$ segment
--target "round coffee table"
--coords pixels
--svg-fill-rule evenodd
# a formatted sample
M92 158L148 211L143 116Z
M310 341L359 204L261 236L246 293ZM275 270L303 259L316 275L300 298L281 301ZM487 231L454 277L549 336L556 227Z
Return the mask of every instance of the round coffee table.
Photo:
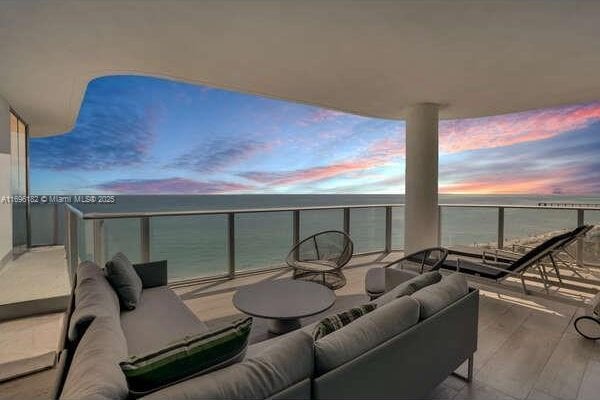
M233 304L237 309L246 314L257 317L269 319L269 332L276 334L282 334L300 327L300 318L310 316L326 310L335 303L335 295L332 290L322 285L310 282L287 279L278 279L280 280L267 281L243 287L237 290L233 298Z

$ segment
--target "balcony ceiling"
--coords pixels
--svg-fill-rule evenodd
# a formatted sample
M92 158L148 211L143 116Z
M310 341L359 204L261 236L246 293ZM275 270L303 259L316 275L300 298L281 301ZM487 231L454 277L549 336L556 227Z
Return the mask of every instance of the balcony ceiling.
M76 118L87 83L96 77L114 74L141 74L158 76L269 96L382 118L402 118L406 106L418 102L437 102L445 105L440 115L444 118L478 117L558 105L600 100L600 2L518 1L390 1L386 2L366 1L207 2L193 1L110 1L46 2L9 0L0 2L0 93L30 124L34 137L70 131Z

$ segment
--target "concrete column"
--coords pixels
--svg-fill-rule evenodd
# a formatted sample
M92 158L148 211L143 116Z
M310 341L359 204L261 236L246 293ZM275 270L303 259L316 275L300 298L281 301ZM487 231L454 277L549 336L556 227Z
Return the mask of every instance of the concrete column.
M430 103L420 103L409 108L406 115L406 163L405 186L405 253L409 253L437 245L438 237L438 115L439 104Z

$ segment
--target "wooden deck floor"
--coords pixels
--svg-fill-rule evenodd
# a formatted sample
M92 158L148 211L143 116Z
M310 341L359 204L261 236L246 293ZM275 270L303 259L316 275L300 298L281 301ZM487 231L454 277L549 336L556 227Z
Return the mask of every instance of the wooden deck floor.
M433 391L429 398L434 399L557 399L574 400L597 399L600 392L600 344L581 338L572 327L572 320L584 311L580 306L551 300L537 296L525 296L516 292L471 282L480 289L479 347L475 357L475 381L469 385L451 376ZM231 302L233 295L238 287L267 279L277 279L289 276L289 270L270 272L228 280L175 287L175 290L198 317L210 324L216 324L240 315ZM364 291L364 275L372 265L390 259L398 254L379 260L379 256L356 257L346 271L348 284L336 292L338 299L330 312L343 309L367 301ZM53 370L0 385L0 398L38 398L49 391L43 385L51 385ZM251 341L259 341L269 337L264 320L256 319ZM304 324L320 319L318 315L304 320Z

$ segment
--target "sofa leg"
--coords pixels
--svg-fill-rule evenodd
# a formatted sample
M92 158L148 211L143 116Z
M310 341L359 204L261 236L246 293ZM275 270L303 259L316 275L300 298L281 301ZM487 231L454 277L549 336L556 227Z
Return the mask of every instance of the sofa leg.
M469 383L472 382L473 378L473 371L474 359L472 354L468 359L467 369L467 376L463 376L455 371L451 374Z

